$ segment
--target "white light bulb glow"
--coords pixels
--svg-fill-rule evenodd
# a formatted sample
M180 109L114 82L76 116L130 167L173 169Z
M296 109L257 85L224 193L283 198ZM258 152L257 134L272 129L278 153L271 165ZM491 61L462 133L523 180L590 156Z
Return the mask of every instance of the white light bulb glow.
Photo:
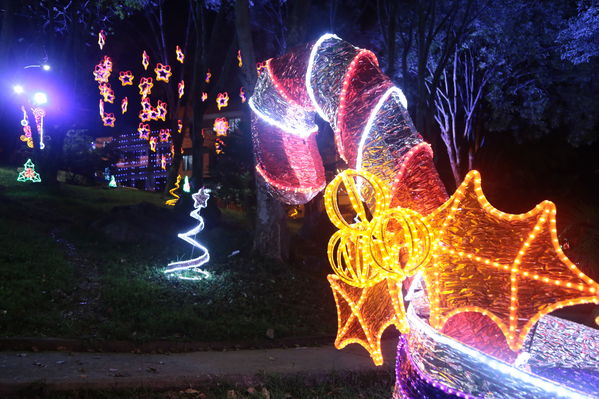
M327 33L320 37L312 47L309 59L308 64L306 75L306 88L310 99L315 109L321 117L324 120L328 122L329 120L317 102L315 96L313 88L311 84L311 80L313 69L314 60L319 48L323 42L330 39L334 39L341 40L339 37L333 34Z

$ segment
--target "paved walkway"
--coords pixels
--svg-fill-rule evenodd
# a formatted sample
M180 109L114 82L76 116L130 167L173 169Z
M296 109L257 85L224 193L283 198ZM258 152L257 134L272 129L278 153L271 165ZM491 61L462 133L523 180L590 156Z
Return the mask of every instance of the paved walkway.
M351 345L342 350L337 350L331 346L284 349L244 350L220 352L200 352L169 354L93 353L44 352L0 352L0 397L16 393L33 385L43 385L48 391L63 390L126 388L142 387L167 389L187 387L208 382L216 378L242 382L250 381L257 373L278 374L324 374L336 371L362 371L376 369L366 350L357 345ZM383 351L386 367L392 367L395 358L396 340L383 341Z

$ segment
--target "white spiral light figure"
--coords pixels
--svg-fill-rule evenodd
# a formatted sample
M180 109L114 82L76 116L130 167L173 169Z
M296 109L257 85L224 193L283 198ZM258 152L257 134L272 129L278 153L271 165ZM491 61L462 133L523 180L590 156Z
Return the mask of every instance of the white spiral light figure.
M163 272L166 274L174 274L179 278L189 280L200 280L209 277L209 272L198 268L208 262L210 258L208 249L196 241L194 236L204 229L204 221L200 214L201 209L207 207L207 202L210 196L209 189L202 187L198 192L192 195L194 202L194 209L190 214L191 217L198 220L199 224L195 227L187 232L178 234L178 237L192 245L201 251L201 255L195 258L183 261L172 262L168 264L167 269ZM188 276L181 273L185 271L190 271L198 274L195 276Z

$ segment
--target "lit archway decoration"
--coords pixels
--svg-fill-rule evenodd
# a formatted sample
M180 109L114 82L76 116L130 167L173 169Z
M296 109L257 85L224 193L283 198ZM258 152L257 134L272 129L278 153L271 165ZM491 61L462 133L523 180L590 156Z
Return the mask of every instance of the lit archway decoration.
M317 129L314 119L316 113L333 127L337 151L353 171L344 172L332 182L325 194L325 205L333 223L339 229L329 243L329 259L336 274L329 277L337 305L339 327L336 345L342 347L350 343L359 343L368 350L376 364L382 364L379 338L386 327L393 324L401 331L412 335L410 320L403 307L402 282L418 273L424 277L430 304L430 330L441 331L449 320L458 317L492 325L501 332L498 337L470 329L469 344L484 352L490 346L521 350L526 333L542 316L560 307L582 303L599 303L598 285L576 268L561 251L556 234L554 205L546 201L524 215L505 214L492 207L481 192L479 172L471 171L463 183L449 200L434 165L431 148L416 131L408 115L406 97L380 70L375 56L369 51L357 48L328 33L316 41L279 58L267 60L248 104L253 111L252 132L258 171L274 196L290 204L306 203L325 187L324 170L314 136ZM340 192L348 196L347 207L336 199Z

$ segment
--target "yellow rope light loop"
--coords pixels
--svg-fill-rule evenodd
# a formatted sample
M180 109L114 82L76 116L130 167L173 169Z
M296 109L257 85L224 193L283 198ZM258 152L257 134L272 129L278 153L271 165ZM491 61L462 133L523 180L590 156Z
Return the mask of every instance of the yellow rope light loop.
M370 266L373 262L366 249L368 245L364 241L366 237L346 229L335 232L329 241L327 253L332 269L343 281L352 286L362 288L372 286L383 280L386 276L378 269Z
M431 257L431 248L434 240L431 228L422 216L413 210L402 208L394 208L386 211L375 220L370 243L369 250L376 266L380 267L386 274L400 280L416 273L419 268L427 263Z
M365 231L370 228L370 220L375 217L390 206L391 196L387 187L380 179L370 173L365 171L345 170L334 178L327 187L325 193L325 208L332 223L340 230L349 228L353 230ZM350 201L351 207L359 221L353 219L349 221L344 217L339 205L340 188L344 188ZM368 212L371 216L369 220ZM367 207L363 206L365 202Z

